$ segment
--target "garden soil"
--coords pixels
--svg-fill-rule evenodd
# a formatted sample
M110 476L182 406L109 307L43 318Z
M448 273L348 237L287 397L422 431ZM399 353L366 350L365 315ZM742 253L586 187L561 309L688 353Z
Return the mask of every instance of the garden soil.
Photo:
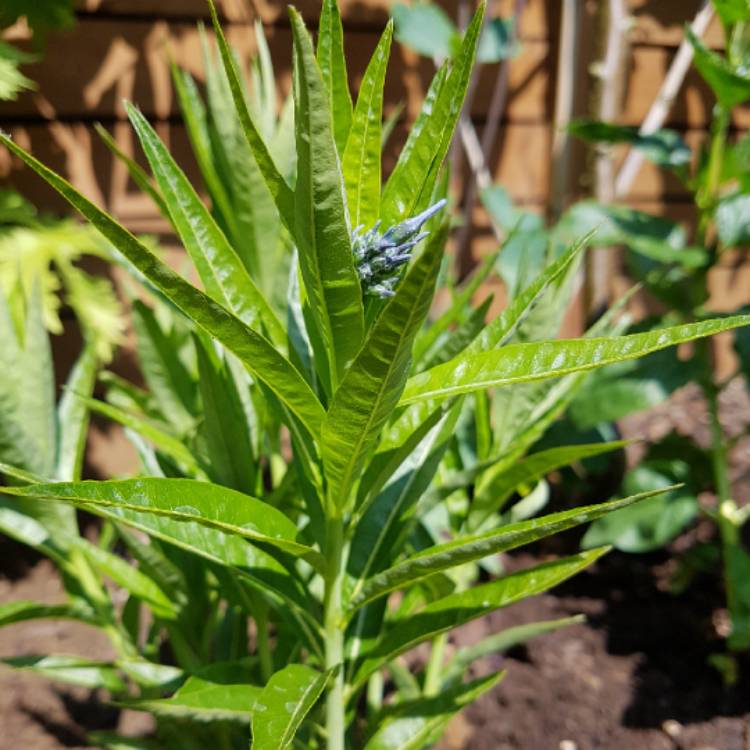
M582 613L588 620L532 641L503 655L486 659L475 668L478 675L505 668L508 674L502 683L452 722L438 750L750 750L750 659L740 666L741 681L732 688L725 687L718 672L708 664L710 656L721 649L721 633L726 621L718 578L705 574L681 597L668 592L674 559L666 551L638 557L613 552L589 570L549 594L515 606L463 627L451 637L452 649L512 625ZM108 707L105 696L82 689L55 686L39 677L0 670L0 750L56 750L85 747L86 733L98 729L115 729L134 736L149 731L149 717ZM104 659L111 657L106 642L85 626L61 621L16 625L0 630L0 657L33 653L69 653ZM0 603L21 599L59 602L63 595L53 567L5 539L0 544ZM672 429L705 439L706 417L697 394L686 388L666 406L623 425L623 433L656 439ZM505 560L510 570L576 549L579 535L570 533ZM726 393L723 419L731 433L740 434L750 422L750 405L740 384ZM739 500L750 500L750 444L740 439L733 453L733 475ZM701 524L673 544L675 552L711 535L711 526Z

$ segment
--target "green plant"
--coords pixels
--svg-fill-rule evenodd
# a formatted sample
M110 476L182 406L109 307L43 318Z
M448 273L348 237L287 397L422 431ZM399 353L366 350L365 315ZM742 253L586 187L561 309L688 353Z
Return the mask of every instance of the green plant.
M71 0L44 0L44 2L35 3L28 0L5 0L0 11L0 32L14 25L19 19L24 18L36 38L42 37L49 29L69 27L74 23L74 15ZM36 54L24 52L7 42L0 41L0 100L14 100L20 92L36 87L34 83L19 70L21 64L34 62L38 59Z
M177 717L212 723L202 730L228 747L246 745L249 727L254 748L313 747L420 748L435 742L450 716L500 680L503 673L464 682L473 658L565 623L541 623L501 635L444 663L444 634L467 621L545 590L596 561L605 547L558 559L475 585L463 567L598 517L651 494L522 521L499 515L508 492L567 459L563 456L514 474L512 441L487 454L485 465L435 479L468 402L492 389L532 395L552 381L565 390L577 374L746 324L750 315L704 321L628 336L611 335L606 326L581 340L511 341L553 299L584 246L573 243L539 276L519 285L509 308L486 325L481 312L454 330L468 297L422 333L441 267L449 225L442 208L442 165L461 111L482 24L481 6L453 58L443 64L390 177L381 188L382 89L393 29L388 25L363 80L356 105L350 99L338 6L329 0L323 6L316 54L300 16L292 9L296 172L292 181L281 171L248 104L236 64L212 10L217 41L246 157L253 160L293 247L288 298L280 316L215 216L207 209L144 117L131 105L127 109L156 181L141 180L168 214L202 281L203 292L161 262L148 247L6 136L0 140L89 220L171 307L168 324L144 306L136 307L149 394L110 377L112 398L137 409L143 417L130 427L148 440L141 454L152 475L128 480L41 482L15 471L20 484L4 488L8 498L77 506L102 517L125 540L140 566L116 581L130 591L134 605L114 619L129 650L107 669L142 686L139 700L121 702L156 713L180 739L160 739L161 746L199 745L198 733L168 723ZM509 460L504 471L494 473L482 507L447 499L501 459ZM559 392L554 386L524 417L525 440L553 419ZM169 636L180 670L167 670L156 662L160 631L176 622ZM138 637L139 602L148 602L155 619L145 642ZM427 664L407 664L401 657L425 641L433 644ZM453 515L447 540L440 526L421 522L439 508ZM124 422L127 415L111 404L95 406ZM174 608L165 613L152 605L162 594ZM126 530L134 528L150 536L148 543ZM253 623L252 645L246 643L248 619Z
M750 100L750 79L747 74L749 6L744 2L714 2L726 33L726 54L709 50L687 29L696 67L716 96L709 140L694 154L678 133L665 129L646 135L634 128L589 121L574 123L572 131L591 143L626 144L641 151L654 163L673 172L692 195L698 222L691 238L681 225L622 206L604 206L587 202L572 210L570 220L576 231L600 223L602 245L625 245L628 271L668 310L665 314L637 324L639 331L658 324L703 320L709 316L709 281L712 273L732 249L746 247L750 238L750 180L750 140L746 135L733 144L728 137L732 109ZM622 490L629 493L641 486L682 482L684 487L594 523L583 540L586 545L609 543L631 553L655 549L670 541L703 513L717 523L719 545L697 550L685 561L684 574L699 560L713 568L720 559L732 629L726 642L730 653L750 648L750 598L746 583L750 557L741 542L741 530L750 515L747 506L740 508L732 498L728 454L733 441L726 435L719 420L718 399L725 387L739 375L748 377L747 336L740 330L734 338L739 365L731 377L719 382L714 372L713 354L708 341L697 345L689 358L680 358L673 352L661 352L637 362L604 369L590 379L570 408L570 421L580 429L587 429L657 404L689 381L699 385L709 410L710 444L707 449L691 438L672 434L650 448L642 463L627 474ZM700 507L698 493L711 489L717 497L714 508ZM717 663L731 681L736 676L732 658L718 657ZM686 575L680 575L676 585L685 586Z

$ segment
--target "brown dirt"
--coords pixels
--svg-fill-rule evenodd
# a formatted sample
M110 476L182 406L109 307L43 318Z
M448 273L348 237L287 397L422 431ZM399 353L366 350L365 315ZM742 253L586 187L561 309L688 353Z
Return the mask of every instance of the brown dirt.
M527 601L460 629L452 640L454 646L476 641L482 636L516 624L583 613L588 622L539 638L503 657L488 659L478 666L478 673L507 668L506 680L452 722L439 750L750 750L750 659L742 665L743 683L728 691L707 658L723 646L714 626L723 604L718 579L706 576L678 598L665 591L664 580L670 557L665 551L646 556L608 555L596 566L550 594ZM137 734L148 729L148 720L141 715L117 711L106 705L105 697L79 688L58 687L40 678L0 669L0 750L56 750L85 747L87 731L104 728ZM0 656L34 653L74 653L101 659L110 656L106 643L92 629L73 623L41 622L0 629ZM22 599L59 602L63 595L53 566L7 540L0 540L0 602ZM700 400L692 389L686 389L665 406L624 426L629 435L657 439L673 428L703 438L706 420ZM747 423L750 407L743 388L731 387L724 398L724 419L730 432L740 433ZM750 443L742 439L733 452L733 473L738 499L750 500ZM531 564L541 558L577 549L577 535L569 534L507 561L511 567ZM690 533L711 534L710 526Z

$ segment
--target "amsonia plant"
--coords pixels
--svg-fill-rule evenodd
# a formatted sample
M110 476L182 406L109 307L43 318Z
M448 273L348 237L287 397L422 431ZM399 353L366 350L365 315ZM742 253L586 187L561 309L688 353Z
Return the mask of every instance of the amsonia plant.
M479 313L470 334L439 318L424 332L448 237L440 176L468 85L484 15L482 4L453 56L442 65L390 176L381 180L382 100L393 27L386 27L353 103L347 78L341 21L334 0L325 0L316 49L297 11L289 11L293 38L294 171L282 167L257 112L249 104L237 64L211 7L222 66L214 71L231 97L237 148L255 167L289 245L290 290L282 307L268 299L252 254L240 242L215 194L209 211L145 118L131 105L127 109L154 176L148 186L174 226L201 279L202 291L165 265L147 246L6 136L2 143L49 183L109 240L160 296L171 304L174 326L170 329L144 306L138 311L151 394L110 380L121 405L111 413L122 421L127 403L159 422L142 419L133 429L147 439L142 454L152 476L106 481L25 481L3 490L12 499L77 506L105 518L116 530L137 529L153 541L131 547L141 571L168 593L175 547L180 551L183 574L207 582L208 605L195 610L194 628L210 635L199 616L212 610L235 640L223 651L175 645L191 621L170 633L182 669L165 682L154 653L133 637L133 658L110 666L123 680L153 675L152 690L133 705L163 716L209 722L205 730L233 748L251 742L256 750L287 748L423 748L435 742L451 715L501 680L502 672L468 682L466 672L475 657L531 634L514 632L447 660L441 646L446 633L464 623L553 586L594 562L607 548L597 548L479 583L460 575L464 567L635 503L645 495L522 521L497 514L508 492L526 480L515 468L512 442L486 458L484 469L509 461L481 497L449 510L460 517L444 532L421 522L451 494L447 476L435 479L467 401L488 392L553 381L749 323L750 315L704 320L629 336L593 335L574 340L517 340L525 319L583 251L576 243L517 293L505 312L487 323ZM403 657L422 642L434 645L426 665ZM478 470L451 479L459 488L471 485ZM202 586L187 586L185 617ZM210 118L192 134L210 133L219 123ZM545 623L530 629L540 633L562 623ZM444 340L443 357L433 347Z

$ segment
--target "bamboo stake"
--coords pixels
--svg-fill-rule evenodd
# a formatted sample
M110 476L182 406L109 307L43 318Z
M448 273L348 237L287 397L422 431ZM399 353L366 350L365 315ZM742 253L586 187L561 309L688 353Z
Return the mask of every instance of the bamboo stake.
M648 136L662 127L681 88L691 64L693 56L693 49L686 37L682 42L659 91L638 133ZM642 152L631 148L617 176L615 184L615 197L620 198L627 194L639 171L644 159ZM709 0L703 1L691 25L692 30L699 39L706 31L714 15L713 6Z
M550 208L551 219L556 222L567 204L571 154L571 139L566 127L572 118L575 104L575 85L579 54L580 23L582 12L582 0L562 0L562 13L558 59L552 151L552 170Z

